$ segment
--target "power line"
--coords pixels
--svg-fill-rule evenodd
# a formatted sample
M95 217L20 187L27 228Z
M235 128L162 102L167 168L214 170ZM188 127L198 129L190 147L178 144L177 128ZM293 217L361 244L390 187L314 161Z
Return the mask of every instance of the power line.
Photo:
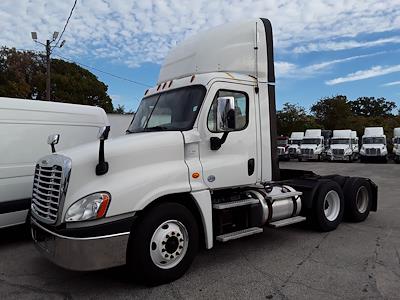
M149 88L153 86L144 83L133 80L117 75L111 73L94 67L81 63L77 62L73 60L62 56L58 54L55 54L55 55L64 60L72 62L87 68L92 69L99 72L106 74L113 77L139 85Z
M62 31L59 37L59 38L56 43L55 46L57 46L61 39L67 27L72 15L77 3L77 0L75 0L73 5L72 7L69 15Z
M64 60L77 64L86 68L92 69L97 71L122 80L149 88L153 86L151 85L136 81L117 75L111 73L94 67L81 63L75 61L69 58L64 57L56 53L54 55ZM22 51L27 51L32 52L43 53L43 51L34 50L30 49L25 49L19 48L15 50Z

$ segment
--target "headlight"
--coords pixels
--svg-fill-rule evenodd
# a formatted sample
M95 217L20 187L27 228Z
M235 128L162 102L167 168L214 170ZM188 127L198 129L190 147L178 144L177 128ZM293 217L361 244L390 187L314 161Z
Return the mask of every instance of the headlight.
M328 155L332 155L332 150L330 149L328 149L327 152Z
M67 212L65 217L65 221L68 222L82 221L102 218L106 214L111 198L110 194L105 192L98 192L100 193L95 193L87 196L79 200L70 206Z
M348 148L349 149L346 149L345 153L346 155L350 155L352 153L352 149Z

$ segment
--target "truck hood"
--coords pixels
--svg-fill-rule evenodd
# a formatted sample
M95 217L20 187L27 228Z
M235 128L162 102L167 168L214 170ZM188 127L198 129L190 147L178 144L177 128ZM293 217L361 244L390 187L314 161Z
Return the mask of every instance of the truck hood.
M385 148L387 147L383 144L363 144L362 147L365 148Z
M319 147L315 144L302 144L300 147L300 149L311 149L315 150Z
M105 160L110 166L107 174L99 176L95 175L95 169L98 162L99 142L87 144L58 153L72 159L72 166L70 179L62 215L63 218L70 205L81 198L93 193L105 190L111 194L111 202L106 216L117 215L126 212L142 209L146 204L145 202L162 196L166 189L171 189L167 192L177 192L190 191L188 169L184 159L184 140L181 132L169 131L167 132L151 132L131 134L105 141Z
M331 145L330 148L331 149L342 149L344 150L351 149L350 145L344 144L333 144L335 145Z

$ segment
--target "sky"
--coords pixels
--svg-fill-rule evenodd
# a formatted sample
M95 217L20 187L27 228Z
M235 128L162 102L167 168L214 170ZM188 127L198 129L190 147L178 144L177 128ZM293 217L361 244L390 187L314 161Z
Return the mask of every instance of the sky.
M135 110L148 86L155 85L162 62L172 47L189 36L224 23L256 17L264 17L271 20L274 33L277 103L278 110L286 102L295 103L308 108L320 98L340 94L346 95L350 100L363 96L385 97L400 106L400 0L261 0L222 1L214 0L144 0L140 1L124 0L78 0L63 37L66 41L64 47L54 51L53 57L67 59L85 66L107 85L114 105L124 105L127 110ZM48 0L0 0L0 45L21 49L43 51L43 47L32 41L30 31L37 31L39 41L46 41L54 31L62 31L75 0L52 1Z

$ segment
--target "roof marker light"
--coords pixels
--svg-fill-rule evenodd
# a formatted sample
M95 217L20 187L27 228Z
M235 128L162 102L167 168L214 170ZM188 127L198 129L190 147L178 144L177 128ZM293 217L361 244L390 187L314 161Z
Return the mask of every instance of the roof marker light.
M195 78L195 75L192 75L190 82L193 82Z
M169 87L171 87L173 80L171 80L168 86Z

